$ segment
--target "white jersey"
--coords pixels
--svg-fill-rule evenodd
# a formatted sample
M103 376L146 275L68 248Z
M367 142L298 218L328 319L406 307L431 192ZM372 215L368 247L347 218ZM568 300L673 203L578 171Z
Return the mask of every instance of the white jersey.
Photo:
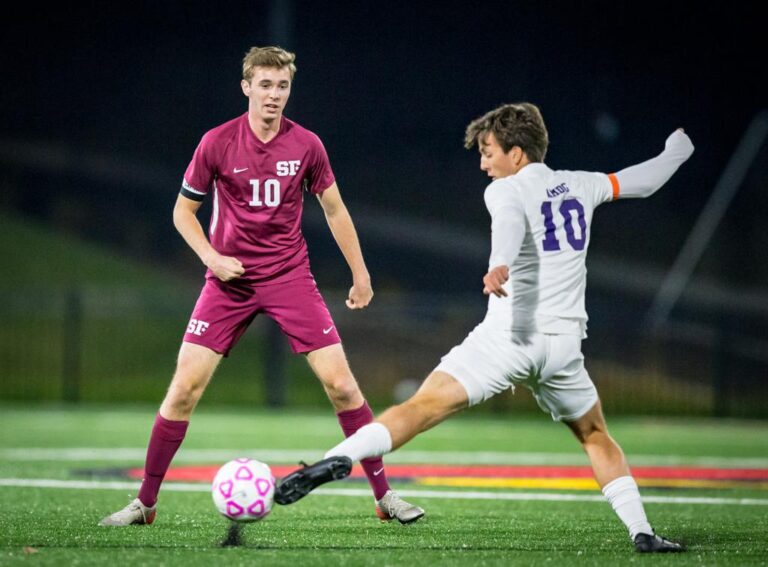
M492 246L488 270L501 265L509 266L509 280L503 285L508 297L490 296L486 319L503 328L519 331L586 336L587 314L585 308L586 268L585 262L591 234L591 224L595 208L602 203L618 198L640 198L649 196L659 189L694 152L692 141L679 128L667 138L663 152L654 158L611 174L576 171L554 171L542 163L529 163L514 175L494 181L485 190L485 202L492 219Z
M503 285L508 297L490 295L486 319L492 319L501 326L518 331L585 336L587 319L585 307L586 269L585 261L590 238L590 229L594 211L597 206L618 196L618 182L614 175L577 171L554 171L542 163L530 163L515 175L494 181L485 190L485 202L492 219L492 247L488 270L500 265L509 265L509 280Z

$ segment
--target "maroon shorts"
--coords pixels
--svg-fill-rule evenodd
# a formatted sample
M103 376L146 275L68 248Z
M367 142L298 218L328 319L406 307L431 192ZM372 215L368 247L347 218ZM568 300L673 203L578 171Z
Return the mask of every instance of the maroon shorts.
M311 274L280 283L262 285L222 282L216 279L207 279L194 309L183 340L192 343L204 346L226 356L240 338L257 314L263 313L274 320L288 339L294 353L308 352L341 342L332 318Z

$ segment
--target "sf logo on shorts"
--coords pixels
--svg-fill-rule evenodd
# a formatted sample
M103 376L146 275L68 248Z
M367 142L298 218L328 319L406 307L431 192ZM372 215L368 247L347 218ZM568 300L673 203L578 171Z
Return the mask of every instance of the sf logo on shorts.
M199 336L200 336L209 328L209 323L204 321L195 319L191 319L188 325L187 329L187 333L193 334Z

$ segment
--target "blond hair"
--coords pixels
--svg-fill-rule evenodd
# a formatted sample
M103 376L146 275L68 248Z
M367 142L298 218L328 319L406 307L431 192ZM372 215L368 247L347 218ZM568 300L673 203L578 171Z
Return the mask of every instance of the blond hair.
M474 120L467 126L464 143L467 149L471 148L475 143L482 144L488 134L493 134L503 151L507 153L515 146L521 147L531 162L543 162L548 146L548 133L541 112L535 104L521 103L503 105Z
M296 71L295 60L295 54L275 46L269 46L265 47L253 47L244 55L242 66L242 78L250 83L255 67L264 67L281 69L287 67L292 81Z

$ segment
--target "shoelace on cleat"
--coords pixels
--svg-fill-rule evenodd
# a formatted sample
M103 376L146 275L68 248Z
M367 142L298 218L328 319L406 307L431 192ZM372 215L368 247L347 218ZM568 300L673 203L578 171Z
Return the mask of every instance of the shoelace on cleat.
M398 497L395 496L389 499L390 500L385 507L385 512L389 515L393 517L397 517L399 513L404 512L411 508L411 505L407 503Z

